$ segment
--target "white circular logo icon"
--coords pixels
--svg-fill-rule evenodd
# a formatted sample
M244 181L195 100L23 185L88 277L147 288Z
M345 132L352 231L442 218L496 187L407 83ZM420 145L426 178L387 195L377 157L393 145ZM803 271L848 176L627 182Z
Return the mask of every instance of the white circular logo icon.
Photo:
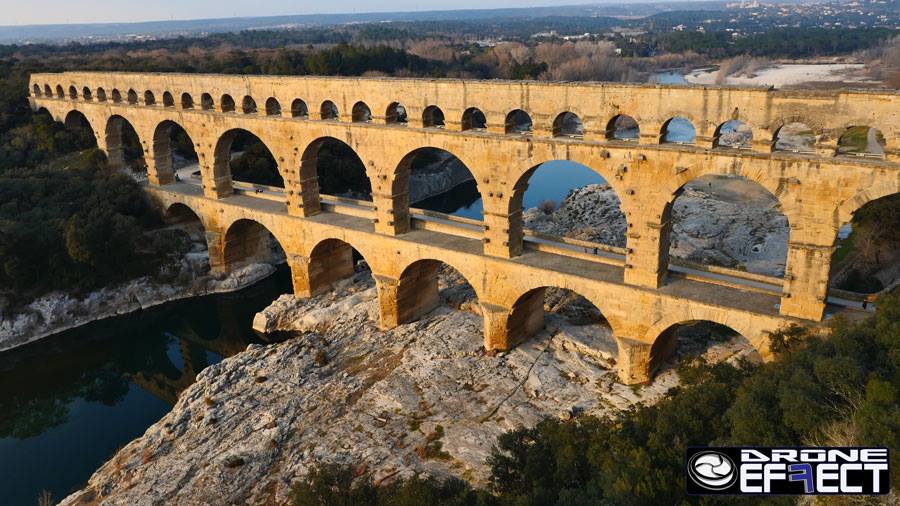
M710 490L723 490L729 487L736 481L737 475L736 467L730 458L726 455L722 453L714 451L706 451L695 454L688 463L688 472L692 480L699 485Z

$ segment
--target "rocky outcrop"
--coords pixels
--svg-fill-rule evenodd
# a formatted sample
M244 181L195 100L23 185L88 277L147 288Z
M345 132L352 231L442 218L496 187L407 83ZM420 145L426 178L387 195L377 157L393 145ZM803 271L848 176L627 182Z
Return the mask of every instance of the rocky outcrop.
M780 212L775 199L758 193L742 195L733 178L721 178L688 185L674 202L672 236L670 252L672 256L694 262L743 269L751 272L781 277L784 272L789 229L787 219ZM556 210L548 213L546 209L532 208L523 213L525 227L540 232L621 247L625 245L626 220L615 192L609 186L593 184L574 190Z
M421 167L416 167L411 173L409 179L409 202L413 204L451 190L457 186L473 179L471 172L455 157L447 153L441 153L433 163L426 164Z
M665 370L651 386L633 388L617 383L614 368L615 342L596 312L567 291L547 294L548 315L546 330L512 351L489 356L482 348L482 324L471 290L450 276L442 276L442 306L419 320L382 333L376 326L378 310L372 277L365 271L342 283L334 292L304 301L285 295L257 317L256 326L274 330L292 330L301 334L285 342L266 346L251 345L246 351L205 369L182 395L172 411L93 474L85 489L64 500L62 504L286 504L291 485L319 463L348 463L373 474L377 481L420 473L436 476L454 475L482 484L489 473L484 461L500 433L521 425L529 426L546 417L572 418L584 414L609 415L643 402L654 402L678 381L674 370ZM714 344L718 359L735 358L746 348L739 341Z

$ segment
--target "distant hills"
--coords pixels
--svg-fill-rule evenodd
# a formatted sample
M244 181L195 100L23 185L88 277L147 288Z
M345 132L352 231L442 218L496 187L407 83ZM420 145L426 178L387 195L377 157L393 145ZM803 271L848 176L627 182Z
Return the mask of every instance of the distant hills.
M283 29L362 23L404 21L476 20L498 18L537 18L550 16L593 17L643 17L674 10L713 10L725 8L725 1L687 1L662 3L658 2L618 4L601 3L590 5L519 8L346 14L321 14L161 21L130 23L68 24L0 26L0 44L54 43L123 40L137 40L151 38L169 38L181 36L201 36L207 34L246 30Z

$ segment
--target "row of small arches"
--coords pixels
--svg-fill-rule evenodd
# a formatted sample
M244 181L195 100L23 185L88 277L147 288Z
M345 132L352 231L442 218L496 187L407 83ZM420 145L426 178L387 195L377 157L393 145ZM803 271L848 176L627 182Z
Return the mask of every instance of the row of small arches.
M864 124L848 127L838 140L837 154L851 154L884 156L885 140L881 132ZM813 152L816 139L812 130L802 123L788 123L775 132L772 148L777 151ZM730 119L717 127L713 139L713 147L740 149L752 149L752 129L744 122ZM660 143L693 144L696 139L696 129L688 118L674 117L664 123L659 134ZM623 114L614 117L607 123L605 136L607 140L636 141L640 140L640 126L633 117ZM576 113L565 111L557 115L552 126L552 137L581 139L585 133L584 123ZM515 109L506 115L504 133L515 135L531 135L533 128L532 117L523 109ZM483 131L487 129L487 118L480 109L472 107L465 110L461 119L461 130ZM445 128L444 112L436 105L430 105L422 112L422 125L426 128ZM387 124L406 125L409 120L406 109L400 102L392 102L385 111L384 120ZM365 102L359 101L351 109L351 122L370 123L373 119L372 111ZM319 120L336 121L340 118L339 109L333 101L327 99L319 106ZM130 104L157 105L155 93L148 90L143 93L143 101L139 102L138 92L130 88L124 98ZM310 118L309 108L302 99L296 99L291 103L290 118ZM267 116L283 116L282 106L276 98L270 97L265 101L263 113ZM232 95L224 94L219 99L219 107L222 113L234 113L239 110ZM245 114L260 114L256 99L248 95L241 100L240 111ZM110 99L116 103L123 102L123 97L118 89L113 89L109 98L103 88L97 88L96 101L104 102ZM202 93L199 107L203 110L215 110L214 98L208 93ZM192 94L184 93L180 97L181 109L194 109L196 106ZM42 88L37 84L33 84L34 96L53 96L53 91L48 83ZM162 97L162 107L175 107L175 97L167 90ZM94 98L91 88L83 87L80 97L91 102ZM80 96L75 85L68 88L68 98L75 100ZM66 91L58 84L55 91L57 98L66 98Z

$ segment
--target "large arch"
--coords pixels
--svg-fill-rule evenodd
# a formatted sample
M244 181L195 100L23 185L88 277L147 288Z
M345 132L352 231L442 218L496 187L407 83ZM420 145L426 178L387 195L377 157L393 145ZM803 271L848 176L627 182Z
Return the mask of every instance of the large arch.
M235 181L241 181L255 185L272 186L284 188L284 177L272 153L259 136L245 129L236 128L226 132L219 137L214 153L214 177L218 180L225 178ZM235 157L233 151L239 152L240 156Z
M337 282L350 277L356 273L356 267L359 260L365 261L364 255L345 240L334 238L326 238L317 243L310 252L307 274L308 278L308 293L299 295L310 296L315 296L332 290Z
M900 218L900 192L870 200L853 212L852 219L842 224L836 235L829 274L829 286L843 290L864 294L872 294L880 292L900 280Z
M628 226L616 188L610 183L612 179L597 167L587 165L574 160L548 160L534 166L522 173L516 181L510 193L508 208L510 219L510 246L513 251L521 251L526 228L545 235L569 238L596 244L598 248L589 248L587 252L595 254L606 253L598 245L625 248ZM584 207L592 210L588 213L582 213L577 210Z
M111 168L119 170L127 167L136 172L143 172L146 168L143 144L136 130L128 120L118 115L113 115L108 119L105 129L105 142L107 149L107 157Z
M75 137L74 141L77 146L82 148L97 147L97 140L93 126L88 119L82 112L75 110L71 110L67 114L64 120L64 127L71 132ZM49 117L49 112L45 109L41 109L45 111Z
M153 157L158 181L167 181L166 175L174 173L177 169L197 163L198 159L193 141L182 126L172 120L164 120L155 128L153 136Z
M284 261L285 257L284 251L278 238L267 228L259 222L248 219L240 219L230 224L224 236L223 251L224 268L229 272L254 263L264 263L275 265Z
M165 210L163 214L163 219L166 225L177 225L187 235L191 242L196 243L202 243L208 251L208 245L205 233L206 229L206 225L203 221L202 217L193 209L185 204L176 202L169 205Z
M613 117L607 124L606 135L608 140L638 141L640 137L640 128L638 122L630 116L624 114L620 114Z
M608 319L594 302L572 290L551 286L541 286L527 291L517 299L507 317L506 326L508 345L512 347L522 343L542 330L550 313L560 320L559 325L561 330L602 356L608 369L614 369L618 358L618 346L615 338L616 334L614 322ZM570 332L568 327L582 327Z
M680 352L688 357L697 357L704 354L716 343L735 342L733 346L727 348L723 354L719 354L712 360L732 359L743 357L759 362L762 358L764 344L734 328L728 323L719 321L715 318L699 315L694 319L686 320L663 324L661 332L658 325L649 331L655 336L649 351L647 371L649 379L658 373Z
M693 263L736 269L770 277L783 277L787 259L790 224L777 196L759 182L742 176L713 174L694 178L680 186L662 211L661 248L660 254L665 257L661 265L671 265L671 256Z
M392 299L393 307L385 308L386 300L381 300L383 317L387 317L389 326L413 322L441 305L442 295L449 304L461 309L472 293L476 299L480 300L480 295L475 287L468 280L463 272L450 264L439 260L426 258L414 261L403 269L397 281ZM385 315L385 309L389 310L390 315ZM378 294L381 298L387 294ZM441 283L446 283L442 289Z
M474 174L462 160L454 154L439 148L431 147L422 147L414 150L404 156L395 169L392 191L394 197L394 221L408 219L408 208L413 207L480 220L483 220L482 196L479 190ZM442 173L444 177L433 177Z
M302 155L300 173L300 180L310 184L315 181L316 191L304 191L304 199L313 198L319 199L319 194L338 196L363 200L372 200L372 185L361 158L349 145L342 141L332 137L322 137L309 144ZM308 202L304 200L304 206L313 210L319 210L318 202Z
M864 156L882 158L885 156L885 150L886 142L884 136L880 130L871 127L867 125L857 125L848 127L838 138L836 155Z

